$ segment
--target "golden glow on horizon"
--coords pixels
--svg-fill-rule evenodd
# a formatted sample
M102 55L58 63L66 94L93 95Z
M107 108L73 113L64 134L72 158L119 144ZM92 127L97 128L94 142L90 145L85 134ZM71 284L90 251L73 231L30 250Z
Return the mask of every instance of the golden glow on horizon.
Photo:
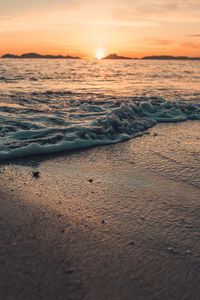
M100 47L99 46L96 50L96 54L95 57L99 60L101 60L104 56L104 52L102 48Z
M23 53L34 52L45 55L48 54L56 54L78 56L82 58L100 59L104 56L113 53L124 56L133 57L141 57L149 55L161 55L190 56L192 57L199 56L200 42L200 0L189 0L185 1L175 0L136 0L132 1L128 0L103 0L99 1L91 0L59 0L55 1L51 0L36 1L19 0L13 1L9 0L7 1L2 1L0 12L0 39L1 43L0 56L7 53L19 55ZM9 5L11 1L14 5ZM94 47L99 49L94 50Z

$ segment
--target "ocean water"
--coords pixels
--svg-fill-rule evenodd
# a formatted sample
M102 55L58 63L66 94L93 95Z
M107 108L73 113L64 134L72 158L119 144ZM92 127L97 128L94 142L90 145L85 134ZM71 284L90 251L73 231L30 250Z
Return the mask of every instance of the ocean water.
M190 120L200 120L200 61L128 60L34 60L0 59L0 161L38 154L44 154L70 151L70 150L120 142L142 135L151 127L160 122L178 122Z

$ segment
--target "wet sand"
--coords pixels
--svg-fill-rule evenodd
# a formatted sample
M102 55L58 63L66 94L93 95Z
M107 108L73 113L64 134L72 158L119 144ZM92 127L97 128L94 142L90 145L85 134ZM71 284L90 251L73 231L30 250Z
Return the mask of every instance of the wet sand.
M199 299L200 291L200 250L199 246L200 234L200 157L199 120L176 124L160 124L150 130L148 134L124 143L75 152L69 155L52 156L15 161L0 165L0 299L39 299L43 300L56 299L114 300L151 299ZM32 175L36 171L40 172L38 178Z

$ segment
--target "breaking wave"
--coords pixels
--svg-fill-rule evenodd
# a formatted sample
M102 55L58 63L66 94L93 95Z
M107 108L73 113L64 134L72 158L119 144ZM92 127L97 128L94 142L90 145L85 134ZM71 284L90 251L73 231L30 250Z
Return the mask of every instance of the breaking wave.
M46 107L44 103L38 108L34 110L32 106L15 105L14 107L10 105L5 105L0 107L2 113L0 119L0 137L1 141L0 148L0 161L35 155L63 152L67 152L72 150L86 148L100 145L104 145L121 142L143 134L149 128L160 122L177 122L189 120L200 120L200 105L182 101L178 102L166 101L160 98L154 98L143 101L140 99L130 100L125 102L114 100L89 101L71 100L66 103L63 101L56 104L50 101L50 106Z

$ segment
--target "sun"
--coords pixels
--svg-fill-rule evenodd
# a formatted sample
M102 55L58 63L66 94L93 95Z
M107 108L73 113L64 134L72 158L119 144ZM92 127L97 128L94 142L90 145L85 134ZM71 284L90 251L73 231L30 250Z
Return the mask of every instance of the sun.
M95 57L99 60L101 60L104 56L104 52L102 48L100 47L99 46L96 50L96 52Z

